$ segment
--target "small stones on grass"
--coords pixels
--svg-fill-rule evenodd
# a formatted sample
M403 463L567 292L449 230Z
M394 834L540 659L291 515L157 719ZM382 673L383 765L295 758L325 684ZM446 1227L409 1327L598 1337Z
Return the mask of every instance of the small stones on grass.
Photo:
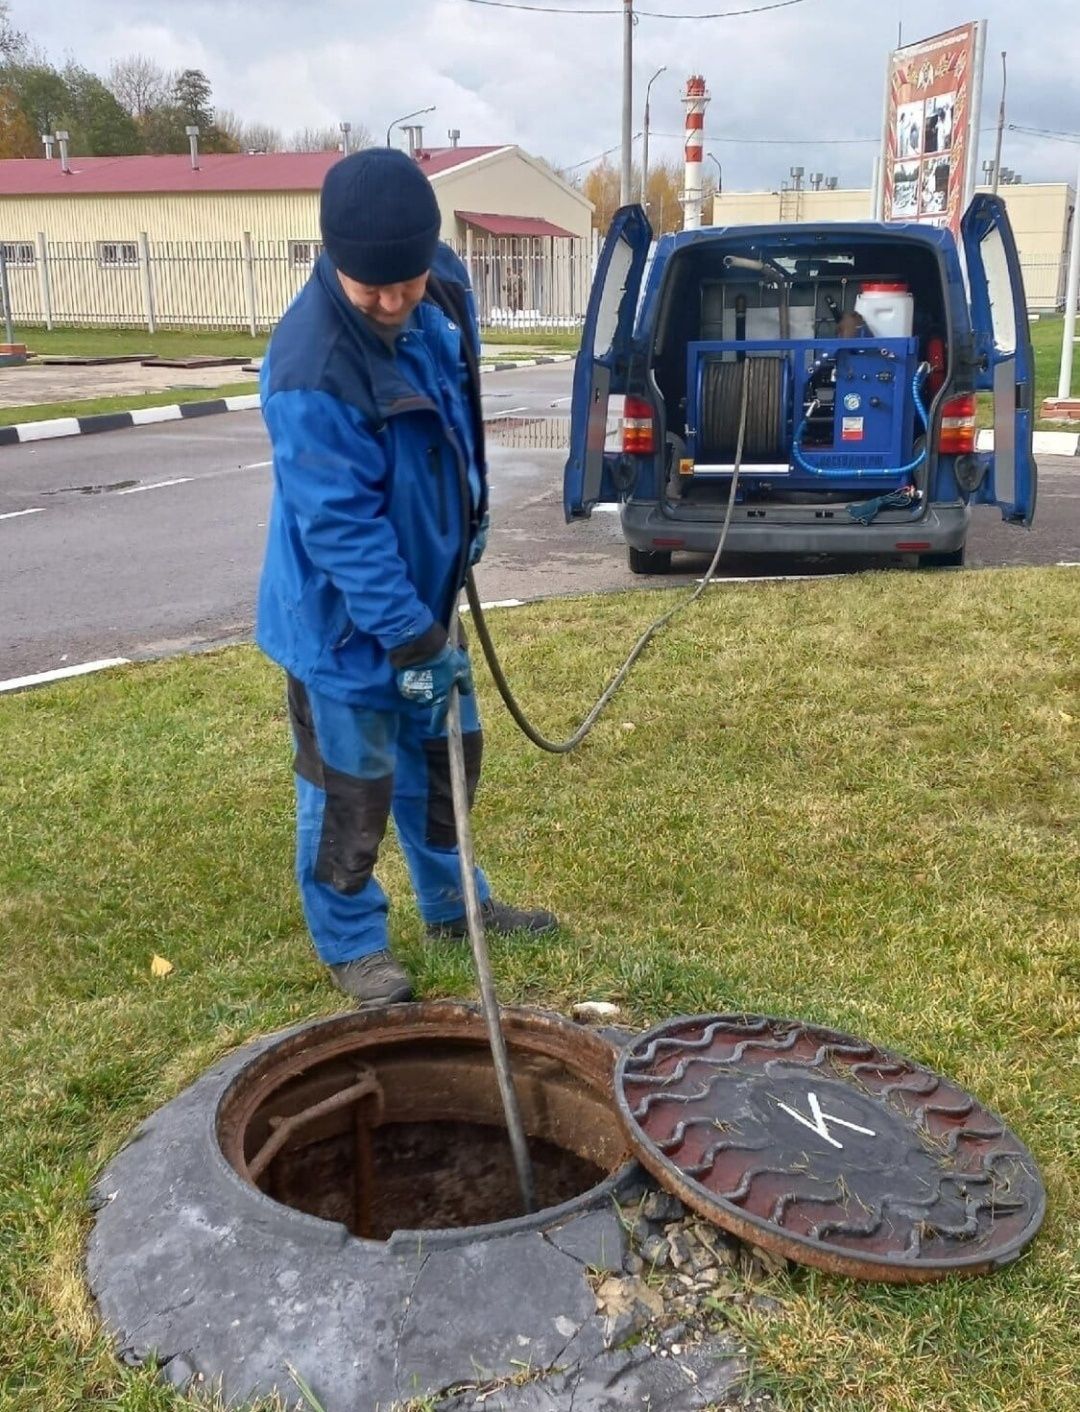
M769 1277L788 1270L788 1262L763 1250L749 1247L727 1233L687 1211L680 1200L664 1191L646 1190L633 1202L624 1199L619 1212L630 1246L623 1260L624 1277L606 1281L597 1291L598 1306L606 1318L605 1335L609 1348L619 1347L637 1337L658 1356L678 1357L677 1349L687 1354L705 1339L715 1339L717 1325L725 1319L725 1311L745 1308L769 1316L783 1311L783 1301L760 1292L758 1286Z

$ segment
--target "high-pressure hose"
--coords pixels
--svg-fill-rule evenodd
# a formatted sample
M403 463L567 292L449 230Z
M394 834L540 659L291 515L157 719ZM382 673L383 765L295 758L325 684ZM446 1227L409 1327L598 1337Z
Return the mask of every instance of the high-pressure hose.
M451 691L448 720L448 748L453 804L468 935L481 994L481 1003L524 1212L528 1214L536 1209L535 1183L520 1107L512 1079L498 1001L488 954L483 916L477 889L462 735L459 692L455 684ZM750 360L745 360L739 435L727 510L716 552L703 580L690 595L661 616L641 636L621 668L576 732L565 742L551 742L528 721L511 692L489 634L471 570L466 579L467 596L483 651L501 696L516 723L534 744L551 753L564 754L581 744L652 638L683 608L693 603L706 589L720 561L732 515L742 455L746 418ZM456 647L460 630L456 610L450 623L450 640Z
M517 725L530 741L540 749L553 754L569 754L585 739L606 707L621 687L638 659L655 636L679 613L693 604L705 591L714 577L723 553L733 513L742 460L748 408L749 370L753 360L743 361L742 391L738 435L727 507L717 547L704 577L692 592L655 620L638 639L628 656L595 704L571 736L560 742L549 740L531 723L516 700L503 671L489 631L471 570L466 579L466 593L472 617L485 658L503 702Z
M804 416L794 436L792 447L792 459L803 472L823 478L847 479L854 478L891 478L912 473L923 463L928 454L928 438L924 438L924 443L917 456L906 464L898 467L857 469L821 467L808 461L801 448L801 440L807 426L808 416ZM930 371L930 364L925 362L920 364L912 380L911 391L915 406L925 433L929 428L929 417L921 396L922 388Z

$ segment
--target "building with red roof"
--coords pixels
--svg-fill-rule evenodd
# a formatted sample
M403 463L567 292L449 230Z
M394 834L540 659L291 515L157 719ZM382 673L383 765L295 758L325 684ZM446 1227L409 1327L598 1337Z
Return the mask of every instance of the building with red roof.
M0 232L15 308L37 302L46 317L138 321L154 299L205 323L202 306L215 307L224 299L215 286L228 286L229 321L244 321L237 302L255 306L259 323L276 319L308 272L319 249L318 196L324 176L340 153L322 152L66 157L0 160ZM511 144L417 149L413 155L431 179L443 216L442 236L469 260L482 307L523 309L548 296L559 281L551 271L559 261L574 271L575 291L591 248L592 204L542 162ZM137 270L150 262L156 277L139 296ZM246 262L248 293L239 288L240 265ZM173 321L163 308L147 317ZM526 277L526 260L543 278ZM222 273L231 261L238 278ZM73 287L77 265L81 285Z

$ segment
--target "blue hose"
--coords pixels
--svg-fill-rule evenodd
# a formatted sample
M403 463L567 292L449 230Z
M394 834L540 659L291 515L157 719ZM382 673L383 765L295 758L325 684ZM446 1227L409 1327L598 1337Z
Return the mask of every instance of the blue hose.
M792 449L792 459L799 468L806 473L824 478L848 479L869 477L878 478L891 478L912 473L926 460L928 448L925 442L918 456L907 464L898 467L877 469L844 469L819 467L806 460L800 445L807 423L805 416L795 434ZM911 384L912 397L924 431L928 431L928 414L921 396L922 388L930 370L929 365L924 362L917 369Z

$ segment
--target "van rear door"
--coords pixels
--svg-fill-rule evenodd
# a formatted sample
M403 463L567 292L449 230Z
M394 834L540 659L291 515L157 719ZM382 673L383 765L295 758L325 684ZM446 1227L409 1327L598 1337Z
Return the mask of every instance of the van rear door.
M570 451L564 471L564 509L567 520L589 517L596 503L619 500L611 470L619 452L606 450L609 397L626 393L634 318L642 278L653 234L643 208L634 204L617 210L597 264L574 375L571 409Z
M1037 470L1032 450L1034 367L1026 302L1016 245L1004 202L996 196L977 195L962 218L961 231L970 288L977 390L993 392L994 418L994 449L986 476L972 497L972 503L995 504L1006 521L1030 526L1034 515L1037 489Z

